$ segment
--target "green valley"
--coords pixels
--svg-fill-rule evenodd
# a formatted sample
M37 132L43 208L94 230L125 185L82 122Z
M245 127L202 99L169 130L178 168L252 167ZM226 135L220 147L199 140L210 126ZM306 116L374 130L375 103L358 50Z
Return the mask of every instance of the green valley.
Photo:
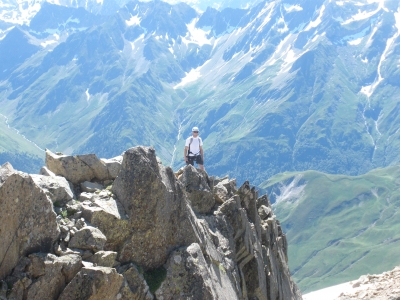
M277 217L281 220L283 230L287 235L289 246L289 263L293 276L303 293L309 292L355 279L364 274L378 273L389 270L400 263L398 252L400 244L400 164L390 167L374 169L366 174L358 176L330 175L315 171L281 173L271 178L260 186L270 194Z

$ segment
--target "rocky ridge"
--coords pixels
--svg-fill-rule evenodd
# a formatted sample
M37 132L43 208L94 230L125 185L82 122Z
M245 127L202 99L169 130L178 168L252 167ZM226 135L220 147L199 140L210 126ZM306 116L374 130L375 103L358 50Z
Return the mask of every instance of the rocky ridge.
M341 293L338 298L339 300L354 299L365 299L388 300L395 300L400 299L400 266L396 266L393 270L385 272L381 274L375 274L371 275L369 274L361 276L358 280L351 282L352 286L352 289Z
M46 150L46 164L37 175L18 172L8 162L0 168L0 260L0 299L164 299L301 299L300 292L290 276L287 261L287 242L267 196L258 197L257 191L246 182L238 188L234 179L215 178L191 166L187 166L174 173L170 167L163 166L153 148L135 147L112 159L99 159L93 154L68 156Z

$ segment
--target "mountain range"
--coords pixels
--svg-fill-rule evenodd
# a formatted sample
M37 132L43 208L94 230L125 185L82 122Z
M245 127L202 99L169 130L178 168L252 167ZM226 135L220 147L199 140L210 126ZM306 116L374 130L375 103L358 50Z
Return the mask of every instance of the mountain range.
M100 157L113 157L130 147L138 145L154 146L163 163L177 169L182 166L184 141L194 125L199 127L205 150L205 167L210 174L235 177L239 183L248 180L272 195L271 182L284 184L295 175L327 178L309 186L308 198L286 206L277 203L277 214L288 237L291 269L302 290L308 291L366 273L364 254L379 266L380 246L368 252L374 240L390 250L386 270L395 266L396 235L390 227L392 218L384 214L396 209L396 165L399 161L400 109L400 4L395 1L305 1L221 2L209 7L195 7L193 3L103 1L19 2L3 1L0 6L0 164L9 161L19 170L35 174L44 163L44 148L66 154L95 153ZM362 189L343 182L355 183L354 176L371 176L369 172L381 176L385 183L362 184ZM315 223L330 231L328 236L323 229L314 236L318 244L308 244L305 235L315 232ZM351 227L336 234L329 225L344 219ZM354 246L356 251L335 267L341 255ZM331 181L337 182L329 195L321 188L329 186ZM321 257L330 258L321 265ZM383 227L378 227L377 213ZM365 201L358 198L365 194ZM356 245L350 244L357 237Z
M164 162L177 168L183 165L182 149L191 127L198 124L205 144L206 166L213 174L236 176L239 181L247 179L259 184L271 176L284 171L313 169L325 172L358 175L377 167L387 166L398 162L399 118L399 46L400 16L399 5L396 1L343 2L320 1L283 1L263 2L246 9L226 8L220 11L213 8L200 12L183 3L173 5L163 2L128 2L112 15L94 14L84 9L44 3L28 24L17 25L7 31L0 43L0 113L8 118L10 125L39 146L66 153L93 152L102 157L118 155L128 147L141 144L154 146ZM30 154L30 149L20 148Z

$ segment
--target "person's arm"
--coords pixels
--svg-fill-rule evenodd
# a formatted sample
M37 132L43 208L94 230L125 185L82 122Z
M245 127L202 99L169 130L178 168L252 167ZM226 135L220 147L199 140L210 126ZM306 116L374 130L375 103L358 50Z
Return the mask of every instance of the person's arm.
M187 162L187 156L189 147L187 146L185 146L184 151L184 161Z

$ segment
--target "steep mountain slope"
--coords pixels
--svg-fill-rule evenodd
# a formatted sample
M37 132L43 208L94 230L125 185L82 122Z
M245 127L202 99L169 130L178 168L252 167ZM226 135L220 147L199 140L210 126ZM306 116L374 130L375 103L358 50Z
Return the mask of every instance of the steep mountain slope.
M0 82L0 112L8 117L13 126L41 146L66 153L81 152L94 152L103 157L118 155L125 148L138 144L154 145L163 160L176 168L181 166L183 142L193 125L199 125L205 145L207 169L216 174L235 176L240 181L249 179L258 184L274 174L288 170L315 169L331 173L360 174L376 167L394 164L399 160L398 146L399 134L398 108L399 93L398 74L400 18L399 4L392 2L333 2L320 0L295 2L287 1L262 2L248 9L208 9L202 14L185 4L172 5L162 2L129 2L115 14L107 17L88 14L69 8L72 17L68 19L64 8L60 22L34 22L19 29L31 45L40 45L41 49L25 59L11 57L12 64ZM56 6L48 5L43 15L55 14Z
M14 129L9 127L8 120L2 115L0 115L0 161L2 166L4 162L10 162L16 167L23 169L29 169L34 170L36 174L39 170L39 166L43 164L44 150L39 148L39 147L21 135Z
M400 242L399 226L400 222L400 164L391 167L376 169L364 175L357 176L331 175L314 171L282 173L272 177L261 185L269 195L275 211L282 223L282 227L288 238L289 248L290 268L295 279L303 293L334 285L355 279L364 274L380 273L391 269L400 264L398 253Z

